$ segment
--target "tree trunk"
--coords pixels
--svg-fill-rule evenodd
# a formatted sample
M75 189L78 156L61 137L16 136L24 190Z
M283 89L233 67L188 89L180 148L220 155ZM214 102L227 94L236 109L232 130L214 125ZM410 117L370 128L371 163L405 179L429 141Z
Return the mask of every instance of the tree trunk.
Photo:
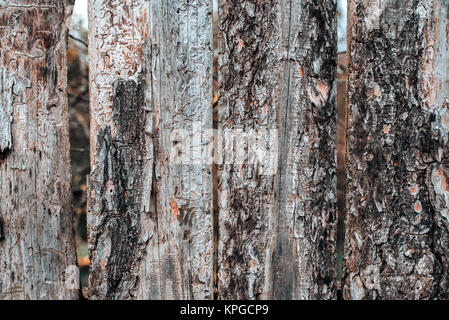
M219 145L222 157L218 170L219 208L218 299L336 299L335 243L336 239L336 8L334 0L301 1L219 0L219 129L222 139Z
M348 299L400 299L449 298L448 242L449 212L449 150L448 146L449 116L448 110L449 96L448 30L449 5L447 1L431 0L420 0L372 1L352 0L349 9L349 50L347 170L346 232L344 278L344 297Z
M213 293L212 196L210 164L202 164L203 154L210 148L211 136L207 129L212 128L211 91L212 79L211 68L212 6L210 1L125 1L115 4L105 0L95 0L90 3L90 34L92 126L92 172L89 183L89 240L91 267L89 290L91 298L126 299L132 298L151 299L210 299Z
M71 186L66 79L67 24L71 14L73 1L48 0L44 1L7 0L0 2L0 190L1 197L0 208L0 299L75 299L79 297L75 252L75 241L73 229L73 214L71 206Z

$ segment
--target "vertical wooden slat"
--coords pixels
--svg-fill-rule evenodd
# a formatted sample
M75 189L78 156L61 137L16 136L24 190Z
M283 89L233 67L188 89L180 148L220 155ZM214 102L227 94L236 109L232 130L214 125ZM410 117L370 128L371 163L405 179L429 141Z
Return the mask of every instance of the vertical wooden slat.
M0 3L0 192L0 299L78 299L78 278L71 273L76 270L75 243L73 228L73 213L71 207L71 172L70 168L66 76L67 27L72 9L73 1L61 1L49 0L43 1L7 0Z
M336 235L336 9L334 1L223 1L219 2L219 131L222 137L221 145L222 157L218 170L219 208L218 299L254 299L261 298L284 299L336 299L335 245Z
M212 28L212 1L129 1L115 2L96 0L90 3L90 39L89 44L91 63L92 140L93 170L90 178L89 203L89 239L91 266L89 289L91 298L210 299L213 295L212 195L211 182L211 167L203 153L210 149L212 120L211 112L212 60L211 48Z
M349 71L348 88L348 110L346 231L344 277L344 298L349 299L404 299L449 298L448 283L449 202L448 113L449 94L448 27L449 5L448 1L428 0L396 0L382 1L352 0L349 7L348 46Z
M153 166L151 119L151 106L148 102L151 94L151 85L144 59L148 59L149 15L149 2L142 0L111 1L101 0L89 1L89 35L91 126L91 162L92 172L89 178L88 203L88 219L89 255L91 263L89 281L89 298L94 299L127 299L144 297L147 288L141 286L146 284L145 264L157 246L157 227L151 218L152 212L151 190Z
M212 135L212 0L173 0L171 1L153 1L151 5L152 11L152 72L155 142L154 140L155 160L154 191L158 225L159 253L161 276L159 296L166 299L213 299L213 259L212 170Z

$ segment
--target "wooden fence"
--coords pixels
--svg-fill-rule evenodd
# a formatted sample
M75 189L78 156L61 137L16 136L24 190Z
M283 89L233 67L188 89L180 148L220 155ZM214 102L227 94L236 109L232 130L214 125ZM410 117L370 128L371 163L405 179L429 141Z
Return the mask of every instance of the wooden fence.
M345 239L342 277L337 279L337 61L336 4L334 0L218 0L218 15L214 21L213 0L93 0L89 2L89 37L91 125L91 173L88 179L88 231L90 267L88 295L90 299L334 299L341 288L344 299L406 299L449 298L449 143L449 3L444 0L350 0L348 14L348 45L346 179L344 215ZM71 197L66 82L67 26L74 0L0 0L0 299L79 299ZM218 55L218 102L213 110L214 54Z

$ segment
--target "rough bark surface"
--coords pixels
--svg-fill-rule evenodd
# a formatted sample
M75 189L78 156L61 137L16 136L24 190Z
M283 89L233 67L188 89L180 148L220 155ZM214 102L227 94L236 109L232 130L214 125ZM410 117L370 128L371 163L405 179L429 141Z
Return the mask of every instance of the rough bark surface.
M261 1L221 0L219 4L219 131L223 139L219 146L223 154L218 170L219 241L218 256L218 299L336 299L335 241L336 237L336 6L334 1L321 0L311 1Z
M210 163L203 164L204 154L210 149L212 120L211 110L212 64L211 40L212 36L212 1L117 1L95 0L90 3L90 34L92 125L92 154L93 170L90 178L89 211L89 239L91 266L89 288L90 298L127 299L209 299L213 297L212 193Z
M412 299L449 298L448 228L449 224L449 152L448 143L449 121L449 86L448 33L449 2L433 0L394 0L384 1L352 0L349 7L348 45L349 53L347 162L346 227L344 277L344 298L349 299Z
M90 244L91 261L90 294L92 298L120 299L136 297L139 283L139 264L145 253L145 247L148 242L148 235L142 232L141 217L149 208L141 201L145 199L144 181L145 175L143 171L148 161L146 147L144 96L142 90L146 82L135 83L133 79L127 81L120 79L114 83L113 115L114 126L116 130L114 137L111 132L111 125L101 129L97 135L96 166L89 180L90 184L91 198L89 203L90 223Z
M79 297L77 276L71 273L76 270L75 245L71 204L68 121L66 82L67 25L72 11L73 1L48 0L44 1L0 0L0 195L0 299L75 299Z
M88 203L88 226L90 269L88 294L90 299L129 299L143 297L145 291L142 287L142 260L146 258L147 247L154 246L153 235L155 226L145 222L151 210L151 188L153 167L152 152L151 124L152 116L148 101L150 93L147 89L147 76L145 60L149 54L146 42L149 35L148 15L149 2L144 0L134 1L129 0L123 1L94 0L89 3L89 35L91 122L91 154L92 172L89 178Z

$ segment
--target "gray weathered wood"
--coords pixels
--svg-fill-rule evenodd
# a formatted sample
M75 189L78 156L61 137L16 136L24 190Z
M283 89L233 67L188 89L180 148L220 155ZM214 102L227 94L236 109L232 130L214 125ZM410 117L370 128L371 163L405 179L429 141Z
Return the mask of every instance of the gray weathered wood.
M213 299L213 266L212 163L212 66L212 0L172 0L172 1L152 1L152 79L153 89L152 102L154 110L155 154L154 192L155 196L155 213L158 222L159 252L161 279L158 296L168 299Z
M91 102L91 164L92 170L88 184L88 226L90 269L88 294L90 299L127 299L141 297L145 291L140 288L142 275L141 268L148 247L154 246L153 235L156 226L143 223L151 209L151 187L153 170L151 128L151 114L147 106L148 99L146 70L143 65L143 58L147 52L145 44L149 35L148 14L148 0L114 2L101 0L89 1L89 42Z
M448 140L449 124L449 76L448 33L449 2L436 0L394 0L384 1L352 0L349 7L348 46L349 71L348 90L348 110L346 231L344 277L344 298L349 299L408 299L449 298L448 228L449 224L449 156Z
M75 245L71 204L71 172L70 168L66 81L67 26L71 14L73 1L48 0L44 1L10 0L0 0L0 199L0 299L75 299L79 296L76 270Z
M104 0L95 0L90 3L90 33L89 48L91 60L92 144L92 172L89 182L89 252L91 263L89 290L91 298L126 299L209 299L213 297L212 192L211 183L211 165L203 161L203 153L210 149L212 120L211 112L212 62L211 40L212 36L212 1L123 1L114 3Z
M218 254L218 299L336 299L335 243L336 237L336 3L330 0L302 1L221 0L219 8L219 131L223 140L219 146L223 154L218 170L219 241Z

